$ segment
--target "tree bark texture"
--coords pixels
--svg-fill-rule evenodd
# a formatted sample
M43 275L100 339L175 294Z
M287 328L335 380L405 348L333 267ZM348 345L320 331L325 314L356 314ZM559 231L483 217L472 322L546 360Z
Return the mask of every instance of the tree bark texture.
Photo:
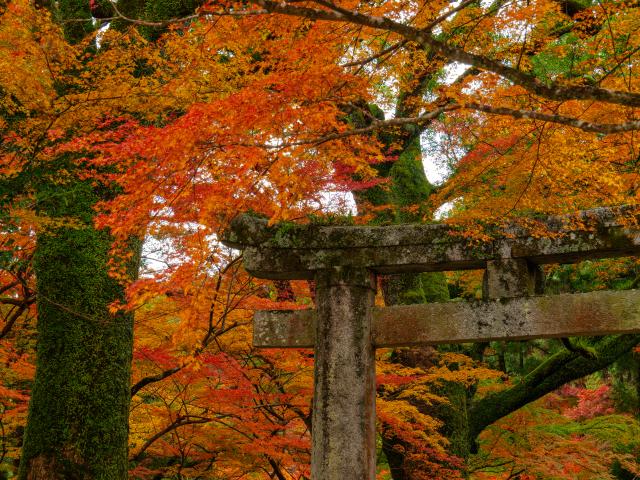
M123 480L127 478L128 419L130 398L129 390L133 339L132 315L109 313L109 304L123 298L123 287L109 275L107 263L112 240L107 232L93 228L93 206L97 198L88 181L50 187L41 205L51 217L70 218L81 224L44 232L38 235L35 259L35 270L37 282L38 332L36 372L24 442L19 475L20 480ZM137 271L137 261L132 261L130 273Z

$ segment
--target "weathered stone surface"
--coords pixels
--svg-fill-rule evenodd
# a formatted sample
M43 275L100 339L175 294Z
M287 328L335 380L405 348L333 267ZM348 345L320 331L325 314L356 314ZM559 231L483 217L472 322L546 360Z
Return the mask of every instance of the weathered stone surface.
M489 244L484 248L472 252L467 245L434 244L424 245L339 249L324 249L320 250L298 249L287 250L256 247L249 247L244 250L244 265L247 271L259 278L280 279L312 279L315 271L334 266L340 266L356 268L367 268L379 274L476 269L484 268L487 260L494 258L493 245Z
M479 247L452 231L450 226L442 224L417 225L399 225L378 227L364 226L327 226L290 224L268 227L266 221L245 215L237 218L226 235L225 244L238 248L245 248L245 268L256 277L276 279L312 279L315 271L335 266L366 268L376 273L387 274L408 272L485 269L488 261L509 258L526 260L529 264L568 263L589 259L640 254L640 229L624 227L616 220L624 208L588 210L570 217L550 217L544 222L548 231L556 235L552 237L533 237L521 227L510 227ZM586 226L576 227L576 219L586 222Z
M525 259L502 258L488 261L486 267L483 279L483 299L511 298L534 295L543 293L544 285L544 273L539 265L535 265Z
M469 302L449 302L374 308L374 347L425 345L444 343L478 342L496 340L521 340L533 338L548 338L587 335L601 335L623 333L640 333L640 290L623 291L601 291L578 294L568 294ZM313 325L316 317L312 310L288 312L257 312L254 318L255 345L259 347L314 347Z
M437 242L448 243L456 234L450 225L440 223L424 224L406 224L382 226L366 226L286 223L269 226L266 219L243 213L234 219L223 240L226 245L237 248L243 248L247 246L257 246L287 249L361 248L362 247L412 245ZM550 216L540 220L550 233L577 230L573 225L580 224L591 230L614 228L621 227L620 216L635 212L636 206L622 206L613 208L597 208L578 212L572 215ZM496 232L496 236L513 237L521 238L530 236L530 232L520 226L512 226L506 228L502 234Z
M369 271L336 268L321 272L316 279L316 300L318 305L315 335L318 340L315 345L312 447L312 479L317 480L358 479L375 480L376 455L375 430L375 360L372 336L372 311L374 303L375 280Z
M316 311L308 309L306 310L280 311L255 311L253 319L253 342L254 346L265 347L280 347L285 346L293 348L302 348L313 347L315 336L315 325Z

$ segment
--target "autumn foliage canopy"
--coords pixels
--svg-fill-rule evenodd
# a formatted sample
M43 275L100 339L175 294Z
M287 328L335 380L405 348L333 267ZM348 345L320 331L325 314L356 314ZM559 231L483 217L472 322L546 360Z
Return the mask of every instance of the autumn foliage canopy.
M257 350L251 347L251 314L256 309L311 308L314 284L254 280L241 268L241 256L217 241L237 213L251 211L275 222L345 221L359 223L393 221L381 211L400 211L415 221L432 222L436 211L448 210L447 221L479 241L489 235L487 227L519 218L534 229L536 217L594 207L640 203L640 149L640 4L634 1L540 0L526 1L297 1L204 2L185 14L173 14L165 2L150 2L139 11L124 2L103 2L107 19L90 21L80 8L77 16L25 0L0 1L0 268L0 476L16 469L34 369L37 283L30 264L39 234L88 222L113 235L109 270L126 288L126 298L110 304L111 312L136 312L129 447L130 478L309 478L310 413L313 355L307 350ZM453 453L438 410L453 383L481 396L513 385L518 380L456 351L431 352L429 360L412 366L399 365L390 351L380 351L378 368L380 437L393 437L413 478L460 478L465 467L478 478L588 478L589 471L608 476L614 463L634 472L632 451L592 454L612 439L580 427L608 414L628 431L639 426L614 411L606 381L591 390L583 385L518 414L511 424L521 426L522 436L507 445L512 425L496 424L481 437L481 446L495 457L474 457L475 464ZM396 192L390 170L418 142L414 155L448 173L423 199L398 205L374 201L366 191ZM88 182L97 196L92 219L53 214L40 206L77 182ZM546 445L565 461L572 448L582 453L584 462L535 465L522 441ZM134 241L143 242L140 276L134 281L126 270ZM474 296L478 276L450 276L461 296ZM614 264L609 271L627 275L633 264ZM535 430L535 422L557 425L554 431Z

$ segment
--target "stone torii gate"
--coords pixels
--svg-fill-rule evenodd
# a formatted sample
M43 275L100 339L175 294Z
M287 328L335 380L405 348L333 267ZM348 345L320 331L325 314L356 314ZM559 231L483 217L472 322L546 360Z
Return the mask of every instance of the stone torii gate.
M626 207L614 209L594 209L569 217L549 217L545 221L549 236L535 238L519 227L510 228L479 246L451 233L451 227L443 224L381 226L267 225L266 221L245 214L235 219L225 237L225 245L244 250L244 264L247 271L260 279L314 279L316 283L316 310L257 312L254 317L254 345L260 347L315 347L314 396L312 419L312 480L374 480L376 464L375 421L375 348L495 340L511 340L640 332L640 293L634 290L541 296L543 283L541 265L551 263L573 263L582 260L640 254L640 228L625 227L618 220ZM460 270L485 268L483 301L437 303L375 308L376 274ZM571 218L586 226L569 228Z

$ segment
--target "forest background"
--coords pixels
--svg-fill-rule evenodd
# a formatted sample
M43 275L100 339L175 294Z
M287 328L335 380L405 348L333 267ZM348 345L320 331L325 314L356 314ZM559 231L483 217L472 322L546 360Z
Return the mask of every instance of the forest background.
M480 243L508 222L518 222L542 236L541 216L601 206L638 205L640 13L637 1L544 0L446 1L298 1L198 2L163 0L0 1L0 172L0 279L0 478L48 479L157 479L308 478L313 352L304 350L254 350L250 343L252 310L311 307L314 295L312 282L260 282L242 271L240 254L217 242L231 218L250 210L275 222L365 223L430 222L443 207L452 229ZM639 474L640 362L634 349L640 337L632 335L378 351L379 478L389 479L633 479ZM388 276L380 280L378 302L389 305L481 297L481 272ZM630 259L545 267L545 293L636 288L640 280L637 261ZM424 175L423 163L440 162L449 176L433 186Z

